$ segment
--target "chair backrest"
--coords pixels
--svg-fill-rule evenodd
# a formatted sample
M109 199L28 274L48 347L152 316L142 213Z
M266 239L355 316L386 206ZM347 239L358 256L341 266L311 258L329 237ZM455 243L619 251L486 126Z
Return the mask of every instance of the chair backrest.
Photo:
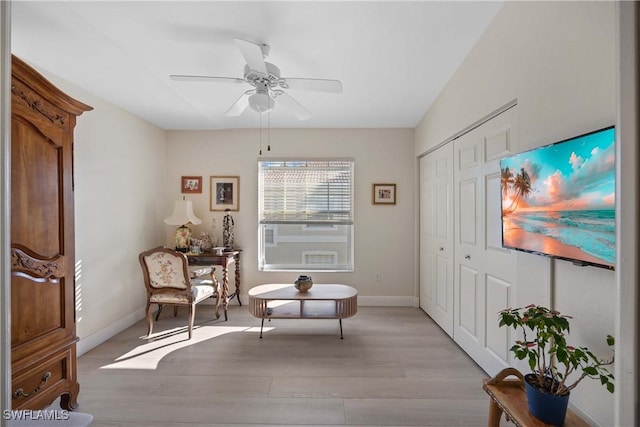
M167 288L185 290L190 288L190 283L187 257L182 253L163 247L159 247L140 253L139 259L143 272L145 285L150 292Z

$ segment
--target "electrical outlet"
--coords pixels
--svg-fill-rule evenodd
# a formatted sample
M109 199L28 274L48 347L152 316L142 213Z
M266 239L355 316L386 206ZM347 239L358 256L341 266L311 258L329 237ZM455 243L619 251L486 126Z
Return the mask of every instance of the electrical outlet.
M380 282L381 281L381 277L380 273L376 273L375 276L375 280L376 282Z

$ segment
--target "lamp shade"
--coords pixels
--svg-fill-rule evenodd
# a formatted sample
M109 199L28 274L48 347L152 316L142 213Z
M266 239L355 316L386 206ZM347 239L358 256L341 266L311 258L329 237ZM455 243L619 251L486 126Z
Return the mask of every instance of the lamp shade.
M175 202L174 211L171 216L164 219L164 222L169 225L184 225L190 223L195 224L199 224L203 221L194 215L193 209L192 202L188 200L179 200Z

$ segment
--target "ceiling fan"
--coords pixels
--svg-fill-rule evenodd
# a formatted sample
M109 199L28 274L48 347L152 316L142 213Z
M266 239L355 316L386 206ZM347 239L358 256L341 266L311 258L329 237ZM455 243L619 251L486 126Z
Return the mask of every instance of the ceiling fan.
M265 61L270 51L270 46L263 44L257 44L241 39L233 39L236 45L246 61L243 78L189 75L170 75L170 79L177 81L192 81L247 83L254 87L244 92L235 102L226 113L227 116L239 116L248 106L258 113L265 113L271 111L274 107L276 102L291 111L298 120L306 120L311 117L311 113L295 99L286 93L285 89L316 91L330 93L342 93L342 83L337 80L281 77L279 68L273 64Z

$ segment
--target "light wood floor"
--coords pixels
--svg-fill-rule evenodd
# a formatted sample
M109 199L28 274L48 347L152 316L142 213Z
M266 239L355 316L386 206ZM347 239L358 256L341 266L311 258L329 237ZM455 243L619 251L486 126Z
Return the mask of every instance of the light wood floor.
M185 309L175 319L171 309L165 310L154 327L153 340L145 339L146 323L142 321L80 357L78 363L80 390L78 410L94 415L93 427L134 426L141 427L264 426L487 426L488 397L481 388L481 380L487 376L421 309L401 307L360 307L357 316L343 321L344 339L339 338L338 322L334 320L275 320L265 323L264 339L259 339L260 322L233 301L229 311L229 321L211 320L212 306L198 306L193 339L187 341Z

